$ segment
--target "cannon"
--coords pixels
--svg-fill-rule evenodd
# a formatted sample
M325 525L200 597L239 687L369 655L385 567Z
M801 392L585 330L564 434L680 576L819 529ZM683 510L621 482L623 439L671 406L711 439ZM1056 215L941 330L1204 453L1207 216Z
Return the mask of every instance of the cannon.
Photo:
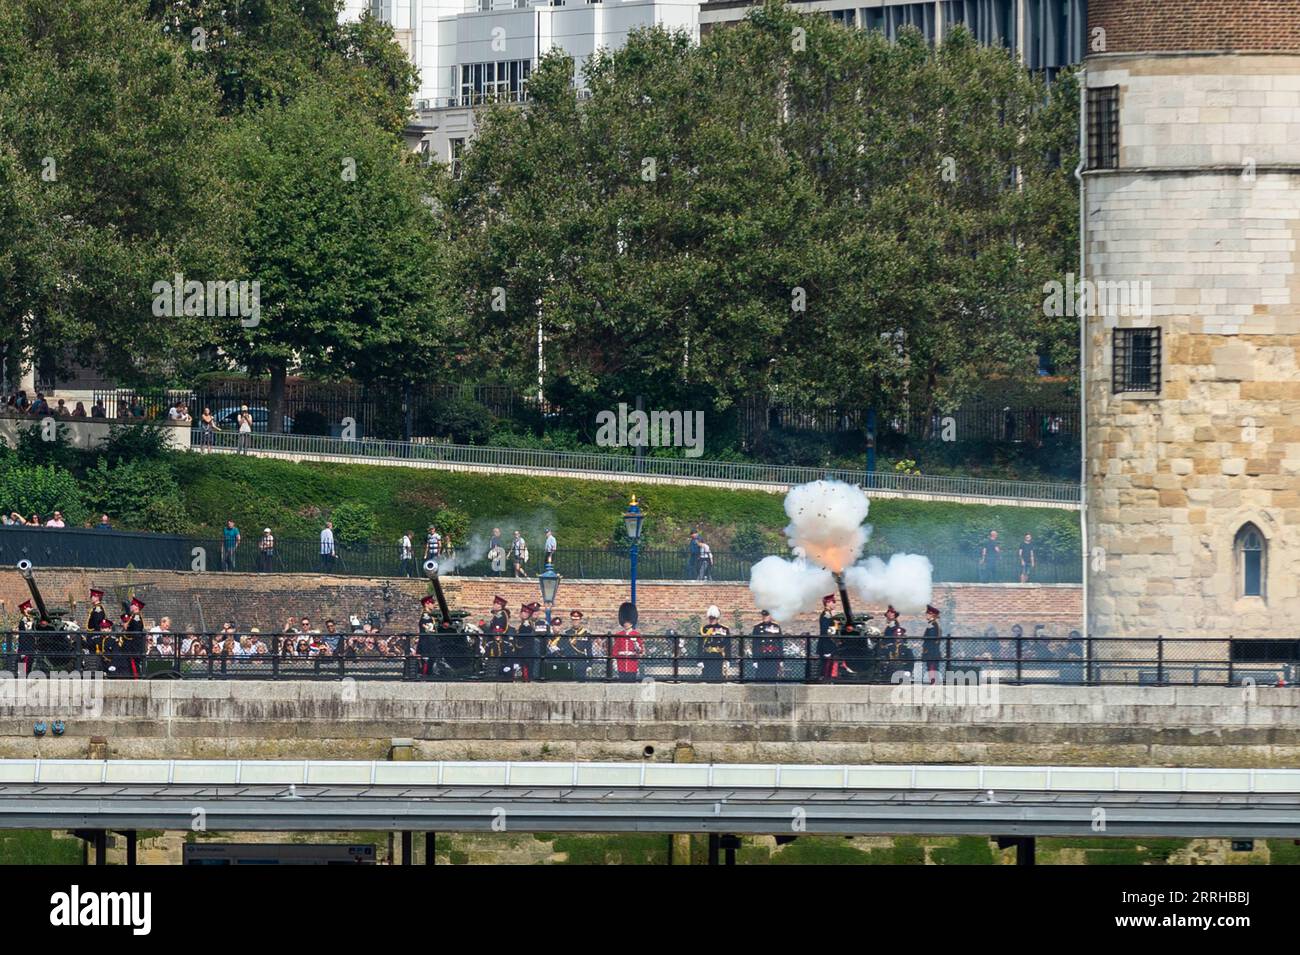
M26 638L20 637L18 643L20 653L32 653L35 668L43 670L66 669L73 665L76 654L75 638L68 633L79 629L74 621L66 619L66 613L60 609L50 612L36 583L33 564L30 560L24 559L17 562L17 569L26 582L38 615L36 625Z
M424 572L431 582L438 605L440 618L439 627L440 632L454 631L459 632L464 632L466 627L465 618L469 615L467 611L460 610L454 611L450 610L447 600L440 581L438 563L433 560L426 560L423 566Z
M478 668L482 649L479 642L480 630L466 621L468 611L450 609L439 576L437 562L431 559L424 562L423 570L432 585L439 610L437 633L432 646L425 643L426 637L422 635L420 655L431 661L431 673L438 673L467 675Z

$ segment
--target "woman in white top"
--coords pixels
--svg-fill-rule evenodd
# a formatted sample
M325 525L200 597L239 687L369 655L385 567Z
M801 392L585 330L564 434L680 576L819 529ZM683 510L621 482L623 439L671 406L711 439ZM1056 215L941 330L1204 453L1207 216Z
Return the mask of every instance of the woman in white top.
M247 405L243 405L237 419L238 430L237 447L240 454L246 453L249 449L251 441L252 425L252 417Z

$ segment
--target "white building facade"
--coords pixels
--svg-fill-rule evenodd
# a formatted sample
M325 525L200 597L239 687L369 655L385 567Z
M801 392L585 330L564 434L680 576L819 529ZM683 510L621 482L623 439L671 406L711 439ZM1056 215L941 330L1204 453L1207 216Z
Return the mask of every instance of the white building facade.
M442 162L454 162L463 146L474 135L475 109L491 101L525 102L528 78L542 56L559 49L574 60L576 86L583 88L582 67L595 50L622 48L632 30L656 26L682 32L698 43L700 0L610 0L604 2L529 0L346 0L344 19L357 19L366 12L393 26L397 40L420 72L419 86L414 103L416 118L407 131L411 146Z

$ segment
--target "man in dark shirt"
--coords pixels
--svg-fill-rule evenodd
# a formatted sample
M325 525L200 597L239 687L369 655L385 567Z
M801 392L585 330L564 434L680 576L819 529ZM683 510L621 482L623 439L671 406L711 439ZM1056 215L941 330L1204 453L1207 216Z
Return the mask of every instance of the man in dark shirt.
M979 576L981 582L989 582L998 580L998 563L1001 552L997 530L992 530L981 546L979 565Z
M1021 569L1020 578L1021 583L1028 583L1036 569L1036 560L1033 541L1031 534L1026 534L1019 548L1018 555Z

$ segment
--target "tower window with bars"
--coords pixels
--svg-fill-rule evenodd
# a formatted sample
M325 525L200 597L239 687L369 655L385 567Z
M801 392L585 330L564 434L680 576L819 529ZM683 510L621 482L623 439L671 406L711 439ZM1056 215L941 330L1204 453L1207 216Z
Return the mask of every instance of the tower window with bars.
M1114 394L1129 392L1159 393L1161 388L1161 330L1157 328L1133 328L1114 330L1112 380Z
M1119 99L1118 86L1089 88L1087 103L1087 149L1089 169L1116 169L1119 164Z

